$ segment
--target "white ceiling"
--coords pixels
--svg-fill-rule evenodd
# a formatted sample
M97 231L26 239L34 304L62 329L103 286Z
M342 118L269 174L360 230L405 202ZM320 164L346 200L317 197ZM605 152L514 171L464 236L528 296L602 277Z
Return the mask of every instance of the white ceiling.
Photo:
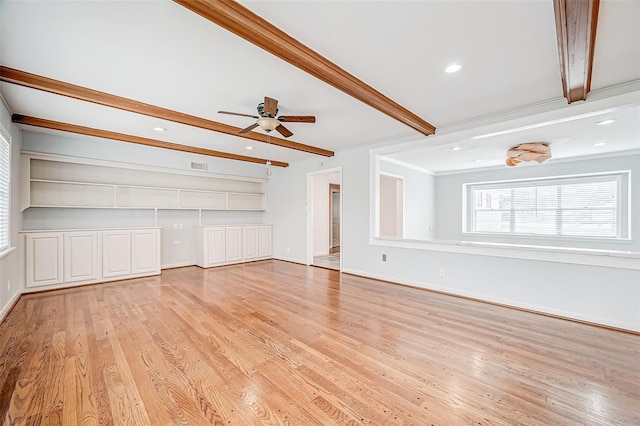
M218 114L218 109L252 114L265 95L279 100L280 115L316 115L317 124L288 123L294 141L336 151L357 145L396 141L417 140L427 148L432 142L409 128L320 81L171 1L1 1L0 61L3 65L239 127L251 125L252 119ZM544 105L562 98L552 1L240 1L251 10L438 128L438 134L466 122L531 105ZM21 114L222 151L291 162L306 158L309 154L138 115L1 82L0 89L12 112ZM592 86L595 90L640 80L640 2L603 0L600 4ZM588 122L572 121L553 128L554 156L584 155ZM599 153L639 148L640 133L637 107L619 121ZM484 166L436 147L434 151L407 154L403 159L437 171ZM504 151L514 141L504 137L476 140L475 149L486 148L481 155L504 162ZM453 61L463 65L459 74L445 74L444 68ZM441 157L435 166L419 160ZM169 130L160 134L151 129L157 124ZM247 144L257 149L247 152Z

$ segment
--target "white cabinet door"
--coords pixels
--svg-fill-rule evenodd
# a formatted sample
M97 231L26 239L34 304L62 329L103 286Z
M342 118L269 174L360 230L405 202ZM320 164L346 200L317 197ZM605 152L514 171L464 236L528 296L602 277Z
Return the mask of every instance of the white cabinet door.
M97 280L99 276L98 269L98 249L97 232L92 231L80 232L64 232L64 282L88 281Z
M205 236L204 240L205 250L204 262L206 266L209 266L217 263L221 263L225 261L225 243L226 235L224 227L216 227L214 228L208 228L204 229Z
M56 284L63 282L63 235L60 231L50 233L41 233L27 234L25 242L26 246L26 287L32 287Z
M230 262L234 261L238 261L242 260L242 227L226 227L226 261Z
M103 245L103 269L102 274L104 278L113 277L131 274L131 231L127 230L103 231L102 235Z
M258 245L259 247L258 240L259 240L258 227L256 226L244 226L243 252L243 259L250 259L257 258L259 254Z
M259 226L258 229L258 239L259 243L258 250L258 257L268 257L272 256L272 226Z
M159 272L158 269L159 262L158 257L158 241L159 231L154 229L147 230L131 230L131 273L136 274L154 272Z

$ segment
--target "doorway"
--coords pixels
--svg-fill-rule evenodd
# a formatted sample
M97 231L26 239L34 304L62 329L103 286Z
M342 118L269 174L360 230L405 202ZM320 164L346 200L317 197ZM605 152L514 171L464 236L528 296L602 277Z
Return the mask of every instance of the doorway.
M307 202L308 230L308 244L307 261L309 265L317 266L340 271L343 251L342 246L342 177L341 168L337 168L308 174L308 198Z
M331 183L330 182L329 189L329 254L340 253L340 185Z

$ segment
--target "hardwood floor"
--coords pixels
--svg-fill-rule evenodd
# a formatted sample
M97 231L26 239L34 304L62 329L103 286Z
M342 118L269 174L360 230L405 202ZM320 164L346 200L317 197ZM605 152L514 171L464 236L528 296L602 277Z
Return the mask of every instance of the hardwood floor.
M0 417L5 424L251 425L463 425L640 425L640 336L633 335L347 275L273 260L204 270L194 267L168 270L159 276L23 296L0 327Z

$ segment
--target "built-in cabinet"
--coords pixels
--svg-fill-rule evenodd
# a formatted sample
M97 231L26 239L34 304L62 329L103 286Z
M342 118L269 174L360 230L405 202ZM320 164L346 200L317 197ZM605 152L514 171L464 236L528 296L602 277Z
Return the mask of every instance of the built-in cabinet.
M196 264L203 268L268 258L272 257L272 225L234 225L224 226L212 226L198 227L196 242L197 246L196 255Z
M26 282L27 287L52 285L62 283L64 278L63 269L63 233L59 232L45 232L41 233L31 234L26 235L26 240L25 244L26 248Z
M61 286L68 284L75 285L160 274L160 230L156 228L137 229L90 230L45 232L33 231L24 232L25 261L26 271L26 287Z
M99 280L100 276L98 268L98 258L99 254L98 247L98 231L61 232L63 236L63 253L62 257L64 268L64 282L68 283L82 281L86 282Z

